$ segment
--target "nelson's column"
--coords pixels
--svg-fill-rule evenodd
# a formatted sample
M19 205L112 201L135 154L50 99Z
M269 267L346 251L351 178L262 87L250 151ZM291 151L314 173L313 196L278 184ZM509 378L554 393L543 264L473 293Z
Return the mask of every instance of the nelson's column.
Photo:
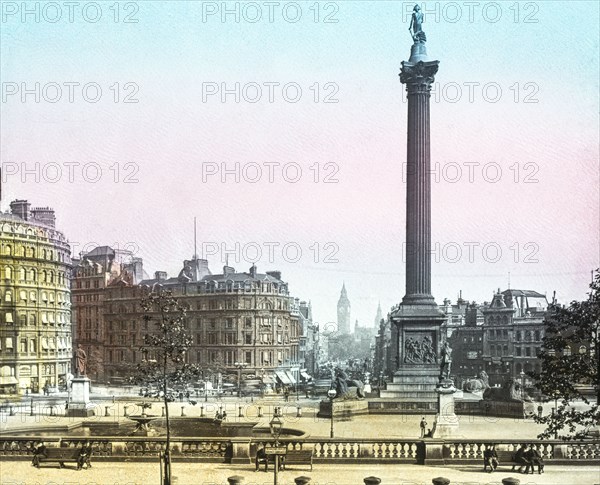
M436 388L442 380L440 368L441 360L440 355L444 344L440 327L445 317L438 307L431 293L431 193L430 170L430 90L440 61L428 59L426 49L426 36L422 29L423 16L418 5L414 7L410 28L414 42L408 62L402 62L400 81L406 85L408 104L407 137L406 260L406 293L400 305L389 315L396 328L395 337L396 369L392 383L388 383L387 390L381 392L381 397L396 400L401 409L415 412L436 411L438 403Z

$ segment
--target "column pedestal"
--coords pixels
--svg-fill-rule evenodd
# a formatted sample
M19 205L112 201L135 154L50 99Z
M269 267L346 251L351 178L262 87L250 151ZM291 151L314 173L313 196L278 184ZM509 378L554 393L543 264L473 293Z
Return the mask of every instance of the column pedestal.
M94 416L94 411L95 405L89 400L90 390L90 379L86 377L74 377L71 381L71 401L66 412L66 417L87 417Z
M450 438L456 435L459 427L459 421L454 408L454 394L457 390L454 386L453 381L449 379L443 379L435 390L438 396L438 413L435 419L435 429L434 438Z

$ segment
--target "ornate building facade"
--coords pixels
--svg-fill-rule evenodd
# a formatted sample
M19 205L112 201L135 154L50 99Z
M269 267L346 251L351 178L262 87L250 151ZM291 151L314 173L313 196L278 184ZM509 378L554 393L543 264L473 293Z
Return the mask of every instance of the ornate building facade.
M546 296L531 290L510 289L496 292L491 302L477 306L474 302L467 307L465 325L453 328L450 343L454 351L453 373L457 378L457 384L469 378L475 377L483 370L488 374L490 385L500 385L509 378L530 380L522 373L540 370L540 363L537 356L542 348L542 340L545 334L544 320L548 307Z
M532 371L539 371L541 364L537 357L542 347L546 329L544 323L548 308L546 296L531 290L508 289L494 294L492 301L479 304L475 302L469 303L460 296L456 304L451 304L450 300L446 300L441 308L447 316L442 328L453 351L452 374L455 379L455 384L460 387L464 381L478 376L482 370L488 374L490 385L502 385L508 378L523 379L526 386L533 384L525 374ZM396 357L395 352L390 343L395 337L388 318L381 322L376 338L375 361L375 373L384 376L390 376L393 372Z
M156 272L154 278L136 284L120 279L107 286L104 303L104 323L106 331L103 344L104 371L106 379L113 383L122 382L130 376L142 356L139 349L143 342L143 335L152 329L145 323L139 303L144 294L159 287L171 291L187 309L186 326L195 344L187 354L187 360L213 372L235 374L239 371L245 375L251 374L269 384L293 385L297 382L290 369L304 366L300 359L299 344L301 329L293 298L289 294L287 283L281 280L281 273L274 270L261 275L253 265L247 273L237 273L232 267L224 266L222 274L208 274L206 262L199 264L194 260L185 262L184 269L177 278L168 278L165 272ZM197 275L185 268L204 267Z
M72 282L73 320L76 344L81 344L88 357L87 375L97 381L106 381L104 366L104 342L108 337L104 317L106 290L108 286L118 281L124 281L129 284L135 284L142 280L144 273L141 259L136 257L129 251L116 249L106 246L99 246L88 252L80 255L80 259L73 261Z
M55 214L51 208L34 208L25 200L15 200L10 205L10 212L0 214L0 393L13 393L40 392L45 385L53 387L65 385L72 365L72 337L70 283L70 272L71 266L70 247L64 235L55 228Z

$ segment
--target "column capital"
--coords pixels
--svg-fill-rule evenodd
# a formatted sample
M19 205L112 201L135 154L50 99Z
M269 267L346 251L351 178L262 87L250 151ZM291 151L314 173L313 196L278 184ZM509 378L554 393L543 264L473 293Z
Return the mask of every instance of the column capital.
M414 63L403 61L400 74L400 82L407 85L407 90L409 93L429 92L439 67L439 61L421 61Z

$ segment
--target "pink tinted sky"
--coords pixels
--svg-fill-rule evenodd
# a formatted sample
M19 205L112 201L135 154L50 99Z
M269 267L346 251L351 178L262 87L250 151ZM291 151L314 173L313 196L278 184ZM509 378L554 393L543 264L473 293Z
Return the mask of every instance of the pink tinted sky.
M49 82L97 82L104 90L99 103L86 103L77 89L74 102L21 101L18 95L2 99L1 161L5 172L2 207L15 198L29 198L34 205L52 205L57 211L59 225L73 242L76 253L85 243L135 245L149 272L161 269L175 275L193 251L192 220L197 216L199 242L258 244L265 248L258 270L281 269L294 295L312 300L317 322L333 322L341 284L345 280L356 320L371 326L379 300L385 311L404 295L403 239L405 187L402 176L406 138L406 104L398 76L400 61L408 57L410 46L404 4L397 2L339 2L338 23L313 22L305 2L303 19L293 25L276 16L274 23L202 19L201 2L140 3L136 24L113 23L105 18L99 22L24 23L11 17L3 19L1 69L4 95L10 83L47 86ZM433 180L433 241L439 245L439 261L433 263L433 292L439 304L446 296L454 300L460 290L468 300L489 300L495 288L506 288L510 271L512 287L553 293L563 301L584 297L592 268L599 267L598 124L598 7L594 2L568 3L581 23L572 30L563 3L540 2L537 11L512 11L502 3L502 18L495 24L476 12L472 23L465 16L452 24L447 10L429 14L425 21L430 56L441 61L432 107L432 162L440 164L439 180ZM203 83L299 83L304 93L298 103L285 102L277 89L275 101L253 103L202 97ZM271 162L300 164L304 172L297 183L286 182L278 170L271 184L265 172L258 183L214 176L202 181L203 163L243 164ZM10 163L31 168L39 161L41 175L51 162L63 166L63 175L56 183L20 174L5 176ZM64 162L96 163L105 169L98 183L87 182L78 167L69 183ZM294 264L278 250L270 263L264 242L296 243L303 256ZM138 104L113 103L111 84L136 83ZM337 164L337 183L316 183L310 167L317 162L325 175L325 163ZM315 103L310 86L320 84L321 98L329 92L325 83L337 85L336 103ZM137 165L136 183L124 183L128 162ZM224 264L222 253L208 258L214 272ZM231 257L229 263L244 271L252 263ZM325 262L332 242L338 249L333 262ZM494 177L498 165L503 172L495 184L483 176ZM478 83L470 103L467 83ZM470 183L467 164L478 163ZM121 167L117 183L109 166ZM492 83L503 91L496 103ZM525 12L538 23L525 23ZM503 253L496 263L494 247ZM485 99L481 86L490 86Z

